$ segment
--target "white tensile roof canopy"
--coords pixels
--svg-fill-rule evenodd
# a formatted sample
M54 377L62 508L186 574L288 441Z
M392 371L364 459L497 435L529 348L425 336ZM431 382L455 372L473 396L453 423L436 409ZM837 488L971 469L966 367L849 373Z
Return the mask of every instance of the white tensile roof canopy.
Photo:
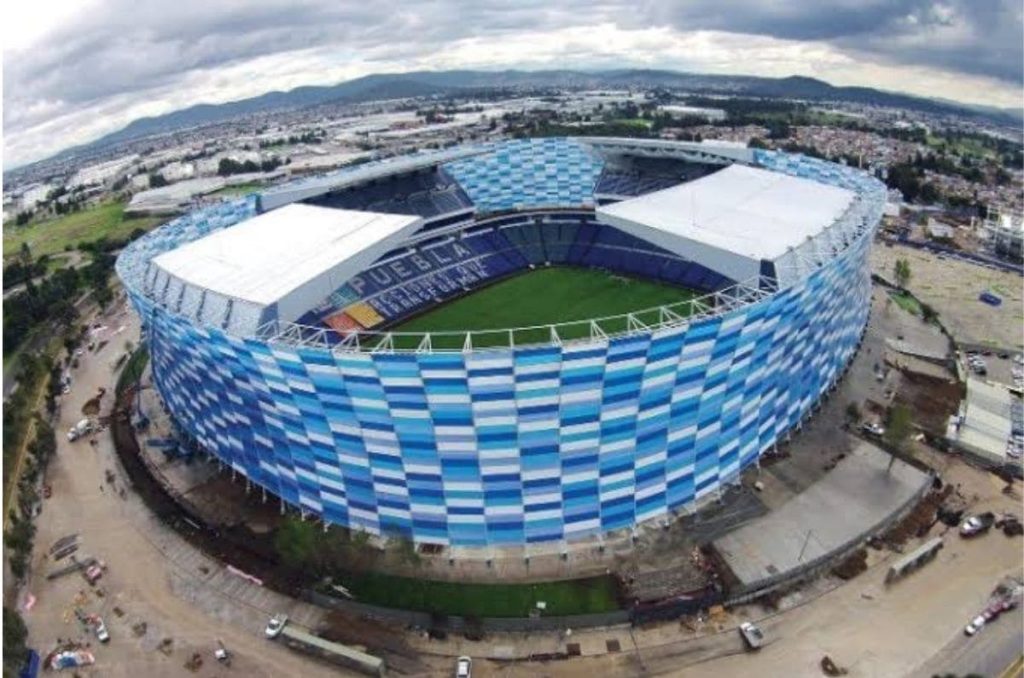
M759 275L761 261L774 261L830 227L849 207L855 196L852 191L767 170L735 164L703 178L674 187L598 208L599 219L737 281L747 280Z
M367 267L417 229L422 222L421 217L326 208L295 203L260 215L236 225L216 232L158 256L152 262L159 270L155 284L159 287L170 278L181 282L185 287L200 290L202 298L211 295L232 300L258 312L262 322L273 319L286 322L295 320L351 277Z

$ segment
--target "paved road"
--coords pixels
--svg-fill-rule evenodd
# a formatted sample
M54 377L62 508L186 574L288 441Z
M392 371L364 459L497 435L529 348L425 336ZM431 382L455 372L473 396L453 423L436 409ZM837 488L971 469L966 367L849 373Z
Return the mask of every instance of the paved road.
M931 659L913 674L913 678L929 678L936 674L943 675L950 673L957 675L975 674L987 677L997 678L1021 656L1024 633L1024 611L1019 607L1013 611L1005 614L990 625L986 626L975 637L969 637L960 631Z

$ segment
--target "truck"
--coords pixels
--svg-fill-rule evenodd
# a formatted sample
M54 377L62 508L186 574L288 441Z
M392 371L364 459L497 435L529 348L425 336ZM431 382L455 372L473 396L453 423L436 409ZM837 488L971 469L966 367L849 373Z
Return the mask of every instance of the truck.
M285 615L277 615L268 624L265 635L269 639L282 642L293 649L304 651L345 667L373 676L383 676L386 670L385 661L380 658L350 647L321 638L289 623Z

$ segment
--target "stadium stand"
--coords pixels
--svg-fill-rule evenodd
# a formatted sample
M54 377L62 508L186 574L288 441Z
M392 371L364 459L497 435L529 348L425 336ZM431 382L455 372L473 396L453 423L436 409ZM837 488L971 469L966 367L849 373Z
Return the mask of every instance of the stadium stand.
M690 162L681 159L663 158L648 158L637 156L617 156L607 160L595 187L594 194L600 200L609 199L619 199L638 196L700 178L719 170L721 166Z
M344 315L346 315L360 325L362 328L369 329L377 326L384 322L384 318L377 312L375 308L364 302L360 301L347 307L344 311Z
M604 269L612 272L669 283L692 289L712 291L728 286L732 281L696 263L682 259L652 244L580 215L554 214L548 215L525 215L495 219L465 233L462 238L442 238L386 255L373 267L351 279L303 321L307 324L322 324L339 334L393 324L425 308L447 300L490 282L535 266L552 264ZM360 299L360 303L343 307L354 298ZM359 327L353 327L349 321L353 319Z
M367 329L351 316L344 311L339 311L324 318L324 323L338 335L343 336L355 331Z
M468 159L454 161L445 165L445 169L455 178L481 212L498 212L511 210L549 207L590 206L594 205L593 190L603 162L583 146L564 138L512 140L485 154Z
M473 210L473 204L455 180L441 168L431 168L410 173L381 179L356 187L307 199L306 203L326 207L387 213L416 215L430 219Z

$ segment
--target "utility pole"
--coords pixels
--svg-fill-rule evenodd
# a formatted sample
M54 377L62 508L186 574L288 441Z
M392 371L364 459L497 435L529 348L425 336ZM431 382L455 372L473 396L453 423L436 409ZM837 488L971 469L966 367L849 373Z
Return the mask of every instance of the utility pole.
M802 547L798 558L798 562L802 562L805 551L811 537L813 530L808 530L805 540Z

